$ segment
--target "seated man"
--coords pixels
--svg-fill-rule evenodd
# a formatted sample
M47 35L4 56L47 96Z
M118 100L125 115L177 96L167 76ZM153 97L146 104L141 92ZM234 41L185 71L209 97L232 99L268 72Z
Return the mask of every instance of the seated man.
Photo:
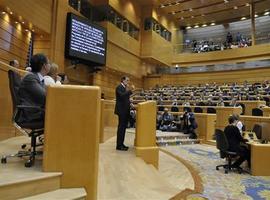
M171 131L172 127L173 123L172 125L173 120L173 116L168 112L168 108L165 108L163 113L160 118L160 125L159 129L163 131Z
M48 60L46 56L42 54L36 54L31 58L31 62L30 62L32 70L32 72L27 73L24 78L23 78L18 92L20 104L22 105L29 106L35 106L39 107L44 108L45 106L46 93L44 85L44 76L48 73L50 69L50 65ZM33 122L44 122L44 116L45 112L40 109L28 108L30 109L24 109L23 112L19 113L18 123L19 122L23 123L28 122L26 123Z
M234 162L232 166L233 168L237 168L246 160L248 161L248 165L250 168L250 150L248 150L246 146L241 145L241 141L243 143L247 142L246 141L241 135L239 130L236 125L237 121L235 117L234 116L230 116L229 119L229 125L226 127L225 128L224 132L226 137L228 141L229 147L229 151L235 152L240 156L239 159Z

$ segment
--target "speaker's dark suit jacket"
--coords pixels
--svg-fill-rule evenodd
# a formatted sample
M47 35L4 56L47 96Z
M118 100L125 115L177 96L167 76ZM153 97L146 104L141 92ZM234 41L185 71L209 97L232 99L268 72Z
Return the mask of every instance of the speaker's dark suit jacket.
M21 105L36 106L42 107L43 108L45 107L46 93L44 86L44 83L41 82L39 77L37 73L28 73L22 80L19 90L19 100ZM24 122L28 122L44 120L44 112L39 109L25 109L19 116L19 120L17 121Z
M116 101L115 110L115 114L123 116L125 116L129 115L130 109L130 95L133 93L129 90L127 91L125 87L121 84L119 84L116 89Z

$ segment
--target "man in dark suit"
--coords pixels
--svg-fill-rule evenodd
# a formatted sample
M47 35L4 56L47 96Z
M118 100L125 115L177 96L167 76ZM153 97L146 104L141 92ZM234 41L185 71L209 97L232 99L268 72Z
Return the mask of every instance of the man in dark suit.
M250 152L246 146L242 145L241 144L241 143L245 143L246 141L241 135L239 130L236 125L237 122L235 117L234 116L230 116L229 119L229 124L226 128L225 126L224 132L229 144L229 151L236 152L240 157L233 163L232 167L237 168L246 160L248 161L248 165L250 168Z
M121 82L116 88L116 97L115 114L118 115L118 120L117 139L116 150L127 151L128 147L124 145L125 133L130 113L130 95L132 94L132 90L129 87L129 78L127 77L123 77L121 78ZM134 85L132 88L133 89Z
M19 90L18 95L19 93L19 100L21 105L32 106L36 106L42 108L46 107L45 106L46 93L44 85L44 76L48 73L50 69L50 65L48 60L46 56L42 54L36 54L31 58L31 62L30 62L32 70L32 72L27 73L23 79L22 80ZM24 111L19 114L19 117L18 122L44 122L44 109L33 108L28 108L23 110Z

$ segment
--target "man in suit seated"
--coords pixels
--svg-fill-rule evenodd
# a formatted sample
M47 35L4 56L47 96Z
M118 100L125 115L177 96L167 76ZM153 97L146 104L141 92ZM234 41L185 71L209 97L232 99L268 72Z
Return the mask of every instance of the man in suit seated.
M18 95L19 93L19 100L21 105L30 106L36 106L41 108L45 108L46 93L44 85L44 77L50 70L50 66L48 58L45 55L41 54L37 54L32 57L30 62L32 70L32 72L27 73L23 79L22 80L19 90ZM19 117L18 122L24 123L35 122L43 122L44 124L44 109L32 108L27 108L29 109L24 109L23 112L19 113Z
M173 127L172 128L173 124L173 116L168 112L168 108L165 108L163 113L160 117L160 120L159 118L160 124L159 129L162 131L171 131Z
M228 141L229 147L228 151L236 152L240 157L234 162L232 166L234 168L238 168L246 159L248 163L249 168L250 166L250 150L245 146L240 144L247 142L241 135L239 130L236 125L237 121L235 117L234 116L230 116L228 120L229 120L229 124L224 130L225 135Z

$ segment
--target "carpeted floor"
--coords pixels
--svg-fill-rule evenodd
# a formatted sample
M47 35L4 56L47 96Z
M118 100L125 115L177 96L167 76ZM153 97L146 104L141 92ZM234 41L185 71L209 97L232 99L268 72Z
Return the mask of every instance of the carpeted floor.
M224 160L220 159L218 150L213 146L197 144L195 145L186 145L161 147L164 149L190 162L197 171L199 171L203 182L204 189L203 193L203 197L207 198L211 200L221 200L225 199L232 200L248 200L252 199L259 200L263 199L270 200L270 176L266 177L258 177L252 176L248 174L239 174L236 172L229 172L229 174L225 174L222 168L218 171L215 169L216 165L223 164Z

